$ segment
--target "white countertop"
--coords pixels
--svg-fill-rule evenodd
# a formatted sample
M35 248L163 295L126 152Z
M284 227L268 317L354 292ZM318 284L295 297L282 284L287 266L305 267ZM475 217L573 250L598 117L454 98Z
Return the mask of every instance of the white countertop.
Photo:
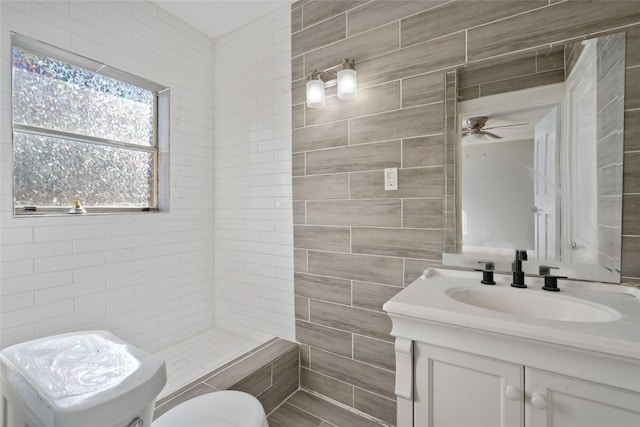
M526 277L527 288L521 289L511 287L512 275L494 274L496 285L481 285L482 272L431 268L406 288L384 304L383 308L393 318L398 316L448 324L567 346L640 360L640 293L638 289L627 286L564 280L557 281L561 292L550 292L542 290L543 279L539 277ZM485 289L496 292L519 292L524 296L531 295L533 301L537 295L573 301L577 298L590 304L600 304L619 313L616 320L604 322L580 322L530 317L481 308L458 301L448 296L447 291L459 287Z

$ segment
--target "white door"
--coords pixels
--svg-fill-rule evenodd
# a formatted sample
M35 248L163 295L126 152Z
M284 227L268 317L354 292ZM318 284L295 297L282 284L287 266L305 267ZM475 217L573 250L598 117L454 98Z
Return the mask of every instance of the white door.
M556 260L558 238L557 234L558 230L557 198L558 192L558 175L557 166L559 153L557 144L560 139L560 129L558 117L558 107L554 106L535 126L534 131L534 199L535 251L537 260Z
M523 367L519 365L420 343L414 345L415 369L414 425L424 427L522 427L524 422Z
M526 423L528 427L640 427L640 395L636 393L533 369L526 368L526 392L527 400L525 408L526 416Z
M565 187L569 201L564 219L564 228L567 234L564 242L570 242L571 247L566 249L566 261L590 264L598 264L597 180L596 169L597 171L596 98L596 50L593 43L584 42L584 48L579 59L567 80L567 98L566 107L568 118L567 148L564 153L569 161L564 163L570 165L569 170L565 172Z

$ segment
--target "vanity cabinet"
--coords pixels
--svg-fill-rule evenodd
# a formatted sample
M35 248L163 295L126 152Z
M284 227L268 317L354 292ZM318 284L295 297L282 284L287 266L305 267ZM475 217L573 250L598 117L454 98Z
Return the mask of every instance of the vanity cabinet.
M576 282L563 284L561 292L551 293L542 290L543 279L527 277L529 288L517 289L510 286L512 276L494 274L495 286L480 284L481 275L476 272L438 269L430 269L383 305L393 324L391 333L395 338L396 370L395 393L397 397L399 427L640 427L640 289Z
M413 342L414 370L413 425L435 427L523 427L589 427L640 427L640 395L633 392L540 370L512 363L418 342Z

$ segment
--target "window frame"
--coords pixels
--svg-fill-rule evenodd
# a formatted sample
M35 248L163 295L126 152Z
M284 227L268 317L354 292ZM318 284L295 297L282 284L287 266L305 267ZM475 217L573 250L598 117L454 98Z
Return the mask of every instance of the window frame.
M15 123L13 117L14 110L13 97L13 63L11 63L10 112L11 129L12 201L14 218L40 216L77 216L67 212L71 206L15 206L15 166L14 162L15 142L15 131L41 136L77 141L86 143L149 153L153 154L153 167L151 207L87 207L87 213L81 215L101 215L105 214L162 212L169 210L169 121L170 91L167 86L161 85L86 57L16 33L11 32L11 52L15 46L34 54L46 56L61 62L110 78L145 89L153 93L153 145L147 146L70 132L30 125Z

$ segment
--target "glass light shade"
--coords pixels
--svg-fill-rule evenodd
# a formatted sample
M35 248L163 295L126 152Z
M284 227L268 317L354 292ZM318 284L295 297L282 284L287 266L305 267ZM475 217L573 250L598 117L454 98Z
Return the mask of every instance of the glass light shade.
M356 98L357 94L357 72L353 69L341 69L337 74L337 84L338 98L344 100L350 100Z
M322 108L325 104L325 95L324 82L321 80L312 80L307 81L306 86L306 92L307 106L310 108Z

